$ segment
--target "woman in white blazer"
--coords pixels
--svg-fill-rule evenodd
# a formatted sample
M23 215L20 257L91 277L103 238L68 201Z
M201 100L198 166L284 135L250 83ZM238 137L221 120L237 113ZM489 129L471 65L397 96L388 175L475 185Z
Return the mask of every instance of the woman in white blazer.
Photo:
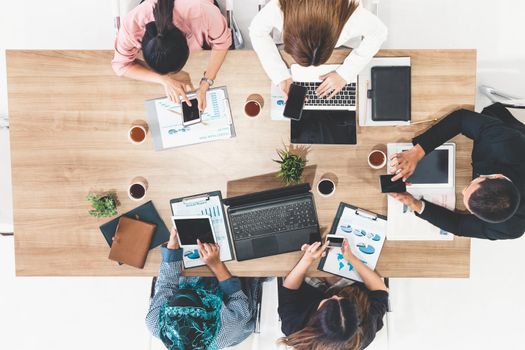
M303 66L318 66L324 64L329 58L335 48L344 45L349 41L356 38L361 39L360 44L354 48L341 65L334 71L319 77L323 82L316 91L318 96L332 98L348 83L354 81L357 75L368 63L386 39L387 35L387 28L379 19L355 0L272 0L256 15L250 26L250 39L264 69L274 84L278 85L286 96L292 82L290 73L277 48L271 36L271 32L274 28L283 33L284 51L291 55L297 63Z

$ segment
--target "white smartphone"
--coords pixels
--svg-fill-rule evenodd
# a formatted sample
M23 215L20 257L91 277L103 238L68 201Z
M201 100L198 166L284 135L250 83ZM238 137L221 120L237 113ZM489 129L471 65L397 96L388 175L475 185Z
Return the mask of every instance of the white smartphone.
M182 101L183 126L187 126L195 124L201 122L201 114L198 107L198 102L195 94L188 94L187 96L191 104L191 107L184 101Z
M198 216L172 216L173 222L177 230L177 235L179 243L181 247L188 246L196 247L198 238L203 243L217 243L210 216L200 215Z
M328 248L342 248L345 237L337 235L328 234L326 237L326 240L329 240Z

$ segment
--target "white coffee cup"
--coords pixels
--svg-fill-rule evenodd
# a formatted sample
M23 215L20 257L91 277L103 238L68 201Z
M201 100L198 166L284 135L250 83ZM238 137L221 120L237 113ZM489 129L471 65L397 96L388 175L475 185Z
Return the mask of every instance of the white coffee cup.
M367 159L368 161L369 166L373 169L379 169L383 168L386 164L387 159L385 153L380 150L372 150L369 154ZM374 156L381 157L382 157L382 161L381 163L377 162L372 162L371 160Z
M324 177L325 178L321 178L317 184L317 191L320 196L324 197L328 197L332 196L335 192L336 188L336 185L334 181L328 178Z
M128 193L128 196L131 200L138 201L142 200L146 195L148 187L148 183L146 179L142 177L135 177L130 183L127 193Z
M141 144L145 141L148 130L148 126L146 122L138 120L133 122L128 131L128 138L130 142L137 145Z

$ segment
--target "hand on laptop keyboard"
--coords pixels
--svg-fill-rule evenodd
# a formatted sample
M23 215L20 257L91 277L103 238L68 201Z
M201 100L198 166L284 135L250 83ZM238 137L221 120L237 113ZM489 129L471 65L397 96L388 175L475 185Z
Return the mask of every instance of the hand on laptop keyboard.
M318 97L316 91L322 83L316 82L294 82L294 84L307 87L307 93L305 103L304 105L307 107L312 106L356 106L356 83L351 83L344 86L335 96L336 97L330 99Z
M317 96L330 99L340 92L348 83L336 72L334 71L318 77L323 81L316 91Z

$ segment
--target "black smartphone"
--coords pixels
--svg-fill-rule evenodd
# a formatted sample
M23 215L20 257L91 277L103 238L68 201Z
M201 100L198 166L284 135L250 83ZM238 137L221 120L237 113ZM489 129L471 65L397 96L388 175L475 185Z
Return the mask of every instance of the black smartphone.
M335 235L331 235L329 233L325 239L329 241L328 248L340 248L343 246L344 238L345 237Z
M396 180L393 183L391 179L396 175L380 175L380 179L381 191L383 193L390 193L394 192L398 193L402 192L406 192L406 186L405 182L400 179Z
M288 98L285 105L283 116L295 120L300 120L301 118L307 91L307 87L300 86L292 83L289 91Z
M198 102L196 98L190 100L191 104L191 106L190 106L184 101L182 102L183 118L183 126L187 126L198 123L201 121L201 117L200 112L198 108Z

